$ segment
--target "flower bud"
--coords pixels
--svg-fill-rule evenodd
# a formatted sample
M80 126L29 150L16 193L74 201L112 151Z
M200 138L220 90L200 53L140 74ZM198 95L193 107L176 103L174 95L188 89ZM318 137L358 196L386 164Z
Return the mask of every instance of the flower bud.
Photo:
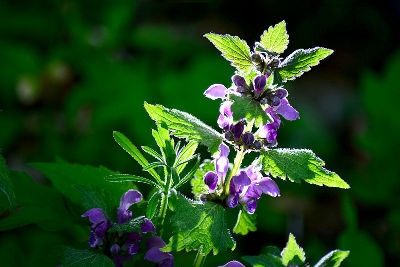
M251 56L251 61L254 63L258 65L262 65L264 63L264 59L262 55L261 54L256 52L257 53L253 53Z
M262 147L262 142L258 140L256 140L253 144L253 148L257 150L261 149Z
M248 147L249 148L253 144L255 139L253 134L250 132L245 132L242 137L242 139L244 146Z
M274 107L275 106L279 106L281 101L281 99L275 95L271 96L268 100L268 103L269 105Z
M280 98L281 99L285 98L286 96L287 98L288 93L286 89L280 88L276 90L274 94L276 96Z
M117 244L115 243L111 246L110 251L112 255L116 255L118 254L120 250L120 246Z
M236 141L240 140L240 138L243 132L244 128L244 124L243 120L241 120L235 124L232 128L233 135L235 140Z
M277 57L276 57L272 59L268 64L271 68L277 68L280 64L280 59Z
M229 131L225 133L225 139L227 139L229 141L233 141L234 139L233 133L230 131Z

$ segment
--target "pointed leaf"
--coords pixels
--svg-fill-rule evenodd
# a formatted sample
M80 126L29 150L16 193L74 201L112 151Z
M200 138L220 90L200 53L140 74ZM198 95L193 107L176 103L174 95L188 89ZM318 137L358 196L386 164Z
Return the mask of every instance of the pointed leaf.
M291 266L298 266L302 265L305 261L305 254L303 250L297 243L294 236L290 233L289 238L289 239L286 246L282 251L281 255L283 264L286 266L290 265Z
M179 183L174 186L175 189L179 188L181 186L187 182L187 181L191 179L199 167L200 163L200 158L198 155L197 160L196 164L193 167L185 176L185 177L180 180Z
M166 165L162 162L154 162L152 163L151 163L143 167L144 172L145 171L148 171L157 167L161 166L165 166Z
M185 112L173 109L169 109L164 107L160 105L152 105L145 102L145 106L146 110L152 119L157 122L165 122L170 130L171 130L173 135L179 138L185 138L190 141L198 142L208 147L209 150L212 154L218 151L218 148L222 140L222 136L216 131L209 126L205 124L195 117Z
M279 76L283 79L283 83L288 80L293 80L298 77L299 77L305 72L309 71L312 66L318 65L320 61L328 56L333 53L333 50L321 47L316 47L309 49L299 49L295 51L286 58L279 66L275 71L279 73Z
M232 251L237 243L233 240L227 227L224 210L222 206L215 203L209 202L204 203L198 202L194 202L180 195L178 195L175 211L171 218L172 227L174 228L174 235L170 238L169 242L163 251L171 251L173 250L180 251L184 249L187 251L200 250L203 255L208 255L212 250L214 255L231 248Z
M64 262L62 266L69 267L111 267L115 266L112 260L103 254L98 253L90 250L80 250L68 247L64 247Z
M271 120L262 107L260 103L245 96L239 96L231 94L230 99L234 101L231 107L235 121L237 121L243 118L246 118L248 122L255 118L255 126L257 127L261 125L264 125L271 121Z
M156 159L160 161L160 162L164 162L165 164L163 157L161 155L151 148L147 146L143 146L141 147L143 151L144 151L155 158Z
M210 33L204 35L207 39L211 41L218 50L222 52L222 56L226 59L231 62L231 65L237 68L237 70L246 72L250 70L253 64L250 58L250 49L245 41L236 36L224 35Z
M149 184L159 188L161 187L153 181L146 178L134 175L126 174L113 174L105 177L105 180L108 182L137 182Z
M261 41L260 42L263 47L268 51L274 53L282 53L287 48L289 41L288 39L289 37L286 30L286 23L283 19L283 21L277 24L273 27L271 26L265 31L261 37Z
M146 216L148 219L152 219L155 215L157 210L157 208L161 199L161 193L158 191L156 191L151 197L148 203L146 212Z
M299 183L302 179L308 183L315 184L320 186L324 185L330 187L335 187L347 189L350 188L348 184L339 177L339 175L324 168L325 162L315 155L311 150L303 149L274 149L263 152L262 164L264 172L269 173L274 176L278 176L284 180L287 178L291 181Z
M329 253L322 258L318 262L314 267L336 267L340 266L340 265L344 259L348 256L350 252L349 251L335 250Z
M180 163L188 159L193 155L196 150L198 146L198 144L199 143L191 141L193 142L189 142L185 147L184 146L178 155L176 162L176 164L182 164ZM177 168L178 173L180 174L183 170L187 164L183 164L178 167Z
M245 211L244 210L240 210L238 216L237 222L235 226L234 227L233 232L236 234L246 235L251 231L253 232L257 230L256 223L256 215L254 214L249 214Z

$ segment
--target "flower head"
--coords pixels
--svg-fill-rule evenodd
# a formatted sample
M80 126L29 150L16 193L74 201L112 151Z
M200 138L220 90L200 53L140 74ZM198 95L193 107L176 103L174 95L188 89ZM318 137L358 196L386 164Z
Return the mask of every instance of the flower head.
M223 143L219 146L219 151L220 151L219 155L215 158L215 172L211 171L207 172L203 177L203 178L204 183L209 187L210 194L214 192L218 184L223 184L228 170L229 161L228 159L229 151L229 147Z
M144 258L147 260L157 263L159 267L172 267L174 264L173 256L171 253L167 252L160 251L160 249L166 246L165 242L159 237L158 236L154 236L149 238L147 244L148 250Z

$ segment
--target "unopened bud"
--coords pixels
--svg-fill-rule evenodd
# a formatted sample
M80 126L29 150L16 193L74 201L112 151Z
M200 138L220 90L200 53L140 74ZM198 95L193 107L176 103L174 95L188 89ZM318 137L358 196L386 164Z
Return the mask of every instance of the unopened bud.
M243 132L244 128L244 122L241 120L235 124L232 128L233 135L235 140L237 141L241 139L240 138Z
M225 133L225 138L229 141L233 141L234 139L233 133L230 131L229 131Z
M250 132L245 132L242 137L243 144L247 147L251 147L251 146L254 142L255 139L253 134Z
M281 99L278 97L274 95L272 96L268 99L268 104L271 106L276 106L280 105Z
M259 65L263 64L264 60L263 56L259 53L255 52L257 53L253 53L251 56L251 61L256 64Z
M280 88L277 90L276 91L274 95L280 98L281 99L285 98L286 96L287 98L288 93L286 89Z
M277 57L276 57L272 59L268 64L271 68L277 68L280 64L280 59Z
M253 144L253 148L257 150L261 149L262 147L262 142L258 140L256 140Z

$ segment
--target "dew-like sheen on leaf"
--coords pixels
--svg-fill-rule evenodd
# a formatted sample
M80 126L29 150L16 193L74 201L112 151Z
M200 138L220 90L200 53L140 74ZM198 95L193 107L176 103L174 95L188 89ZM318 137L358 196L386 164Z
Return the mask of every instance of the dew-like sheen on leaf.
M222 136L215 130L201 121L197 118L188 113L184 112L174 109L168 109L161 105L152 105L145 102L144 105L146 110L151 118L158 123L163 122L167 124L169 130L171 130L173 135L180 138L185 138L189 141L193 141L198 142L208 147L209 151L213 154L217 152L220 144L222 140Z
M211 41L218 50L222 52L222 56L229 61L230 61L232 66L236 67L237 70L246 72L250 70L253 64L250 58L250 49L246 42L247 41L242 40L237 36L213 34L214 33L209 33L204 35L207 39Z
M172 215L171 222L175 234L169 239L169 242L163 251L180 251L184 249L188 251L201 249L201 252L205 255L209 254L212 251L215 256L220 252L230 249L233 250L237 244L232 238L226 222L225 213L222 206L212 202L207 202L205 203L192 201L178 194L176 201L176 206L174 214Z
M328 56L333 53L333 50L321 47L316 47L309 49L299 49L290 54L279 66L274 72L278 72L283 81L284 82L288 80L293 80L298 77L299 77L305 72L309 71L312 66L318 65L320 61Z
M270 52L275 53L282 53L287 48L289 41L289 35L287 34L286 27L286 23L287 22L283 21L274 26L274 27L270 26L263 34L261 37L261 39L260 43L264 48Z
M262 153L263 158L262 159L263 168L264 172L269 173L273 176L278 176L285 180L287 178L291 181L299 183L302 179L308 183L315 184L320 186L324 185L330 187L337 187L346 189L351 187L335 173L324 168L325 162L315 155L311 150L303 149L272 149Z

